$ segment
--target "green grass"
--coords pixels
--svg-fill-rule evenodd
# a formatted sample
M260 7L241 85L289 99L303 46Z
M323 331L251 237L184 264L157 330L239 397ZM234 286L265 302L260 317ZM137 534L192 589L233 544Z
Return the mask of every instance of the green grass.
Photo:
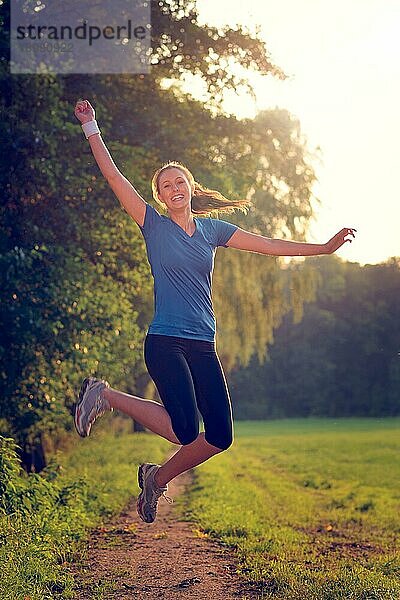
M132 496L139 492L136 477L137 465L145 461L161 462L172 447L170 443L156 436L144 433L132 434L118 432L110 419L105 418L100 428L95 428L90 437L86 439L77 438L73 450L66 453L57 453L46 472L40 475L32 474L28 477L19 471L19 465L9 444L2 442L0 456L4 470L0 477L0 492L6 490L0 502L0 600L45 600L55 598L74 598L74 583L68 569L68 563L85 555L86 549L85 541L90 529L114 514L118 514ZM97 598L107 598L107 582L98 581L93 584L90 597ZM114 427L114 431L107 430L107 426Z
M400 554L399 550L400 518L400 463L399 459L400 441L399 431L400 419L312 419L265 422L236 422L236 439L231 449L196 468L196 483L187 500L187 517L198 522L204 532L237 549L241 571L259 592L259 598L273 598L319 600L369 599L392 600L400 598Z
M323 600L394 600L400 598L400 504L399 419L310 419L266 422L236 422L236 439L232 448L195 469L195 484L188 494L178 499L177 506L207 534L236 549L240 560L240 570L261 598ZM68 569L69 561L85 556L88 530L122 509L132 494L137 495L136 466L143 461L160 462L174 446L152 434L131 434L119 430L112 419L106 417L87 440L77 438L73 451L57 454L44 476L21 474L8 445L0 447L3 473L0 468L0 493L0 600L45 600L53 598L74 598L74 583ZM107 598L113 584L95 578L87 591L87 598Z

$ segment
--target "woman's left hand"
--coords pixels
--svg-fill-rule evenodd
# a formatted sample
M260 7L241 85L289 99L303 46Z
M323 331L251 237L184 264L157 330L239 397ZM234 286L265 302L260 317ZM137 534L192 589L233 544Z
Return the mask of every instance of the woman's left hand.
M355 238L355 233L357 230L353 228L344 228L335 235L325 244L326 252L328 254L332 254L346 242L352 242L351 238Z

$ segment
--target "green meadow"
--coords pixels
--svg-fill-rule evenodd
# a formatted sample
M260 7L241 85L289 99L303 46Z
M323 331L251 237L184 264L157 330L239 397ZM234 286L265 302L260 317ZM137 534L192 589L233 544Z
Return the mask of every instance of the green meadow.
M177 516L193 522L194 535L211 537L238 554L240 571L259 598L320 600L394 600L400 598L400 502L399 419L329 419L286 420L270 422L236 422L236 440L231 448L194 470L194 486L176 500ZM174 447L164 440L148 433L131 434L107 416L87 440L77 439L71 450L57 453L44 473L26 475L20 469L10 440L1 439L0 500L0 598L4 600L76 598L74 582L68 565L85 557L89 529L118 513L132 496L138 493L136 477L137 465L144 461L161 462Z
M258 592L260 598L323 600L365 599L400 599L400 459L399 418L382 419L320 419L243 422L236 423L236 440L229 450L195 469L195 485L186 499L186 518L195 520L200 526L198 534L211 536L236 549L240 562L240 571Z

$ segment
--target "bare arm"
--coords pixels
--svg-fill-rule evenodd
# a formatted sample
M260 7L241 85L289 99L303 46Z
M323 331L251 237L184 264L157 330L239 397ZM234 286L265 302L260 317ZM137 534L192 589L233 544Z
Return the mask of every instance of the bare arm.
M351 239L344 239L349 235L354 238L355 229L348 228L344 228L334 236L325 244L315 244L289 241L278 239L272 239L238 228L233 234L227 243L228 246L239 249L264 254L279 256L308 256L326 254L330 254L334 252L347 241L351 242Z
M145 217L146 207L146 202L119 170L115 164L100 134L92 134L88 139L92 151L96 161L103 175L108 182L111 188L126 211L140 226L143 226ZM95 119L95 113L93 108L87 100L77 101L75 109L75 115L82 124L91 121Z

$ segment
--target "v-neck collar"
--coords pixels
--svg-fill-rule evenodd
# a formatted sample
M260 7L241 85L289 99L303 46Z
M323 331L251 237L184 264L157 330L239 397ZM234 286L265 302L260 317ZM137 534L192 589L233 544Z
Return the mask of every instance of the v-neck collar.
M176 225L184 234L184 235L190 239L192 239L196 234L198 230L198 226L197 222L195 218L193 218L195 226L195 229L192 235L190 235L177 223L169 217L167 217L170 221Z

